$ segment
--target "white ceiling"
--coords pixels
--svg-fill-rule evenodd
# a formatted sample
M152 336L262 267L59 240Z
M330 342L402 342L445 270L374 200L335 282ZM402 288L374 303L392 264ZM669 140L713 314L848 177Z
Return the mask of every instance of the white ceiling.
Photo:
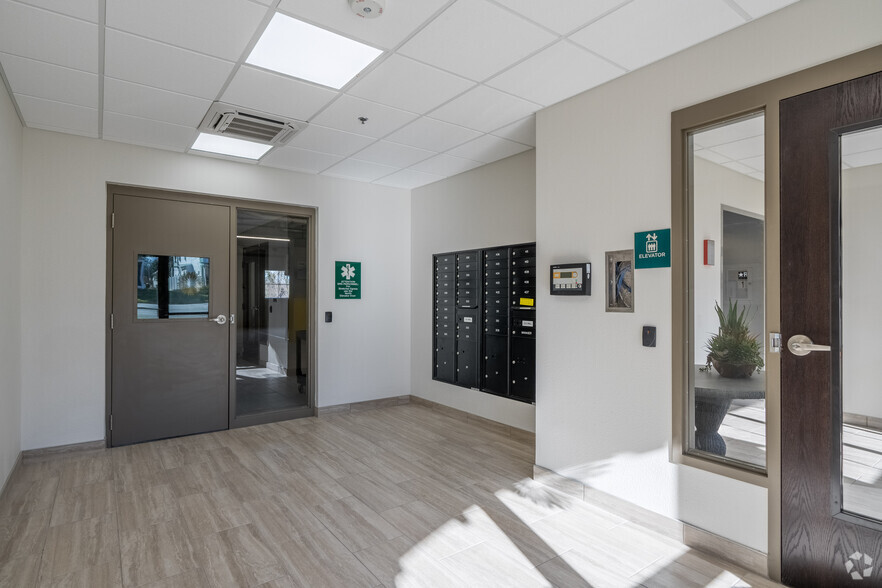
M25 126L183 152L189 151L201 120L214 100L311 123L287 145L268 152L259 165L407 188L420 186L532 148L535 144L534 112L795 2L791 0L388 0L382 18L362 19L350 12L347 0L0 0L0 67ZM384 50L371 66L339 91L243 64L263 30L277 10Z

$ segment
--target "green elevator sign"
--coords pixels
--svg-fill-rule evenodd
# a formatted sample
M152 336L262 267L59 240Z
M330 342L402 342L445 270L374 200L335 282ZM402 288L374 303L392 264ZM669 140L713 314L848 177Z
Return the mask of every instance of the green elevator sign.
M361 263L349 261L335 261L335 299L361 299Z
M634 247L635 269L667 267L671 267L671 240L670 229L662 229L653 231L639 232L635 233L634 242Z

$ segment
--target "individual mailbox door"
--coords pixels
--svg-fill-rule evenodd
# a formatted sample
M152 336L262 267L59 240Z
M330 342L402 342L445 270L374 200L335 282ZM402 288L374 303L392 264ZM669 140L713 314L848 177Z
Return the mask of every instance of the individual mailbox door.
M455 383L455 362L456 356L454 342L454 338L436 338L434 354L435 356L435 379L450 383Z
M484 340L483 375L484 379L483 388L490 392L503 395L508 393L508 338L504 336L486 336Z
M457 340L457 348L456 383L463 386L477 388L479 384L480 375L478 351L479 346L478 341L469 341Z
M511 359L510 366L510 381L509 394L522 400L535 401L535 338L511 336L510 351Z

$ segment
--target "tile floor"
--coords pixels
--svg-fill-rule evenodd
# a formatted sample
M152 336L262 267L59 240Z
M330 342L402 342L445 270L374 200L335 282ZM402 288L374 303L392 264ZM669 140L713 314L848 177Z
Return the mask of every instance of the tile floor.
M92 452L29 460L17 469L0 503L0 586L22 588L37 586L112 586L191 587L208 586L320 587L617 586L776 586L772 582L701 553L586 502L570 499L532 481L533 444L412 404L359 413L331 415Z

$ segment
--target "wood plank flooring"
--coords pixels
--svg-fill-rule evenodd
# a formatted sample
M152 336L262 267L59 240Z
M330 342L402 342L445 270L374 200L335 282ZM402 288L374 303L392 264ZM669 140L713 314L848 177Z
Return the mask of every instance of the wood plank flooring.
M20 465L0 501L0 586L17 588L75 586L94 588L122 586L179 587L366 587L671 586L776 586L773 582L719 561L589 503L569 498L531 480L534 456L532 443L413 404L353 414L330 415L112 449L34 459Z

